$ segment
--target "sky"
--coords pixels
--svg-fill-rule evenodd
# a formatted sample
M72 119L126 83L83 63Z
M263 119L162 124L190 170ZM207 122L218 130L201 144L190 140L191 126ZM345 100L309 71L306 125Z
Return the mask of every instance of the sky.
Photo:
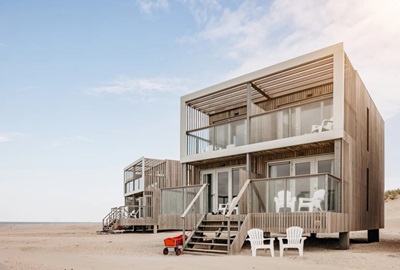
M300 1L174 0L84 0L18 0L0 0L0 221L75 222L100 222L112 207L123 205L123 168L142 156L161 159L179 159L179 122L180 96L253 71L341 42L385 120L385 190L400 188L399 144L400 128L400 0L314 0Z

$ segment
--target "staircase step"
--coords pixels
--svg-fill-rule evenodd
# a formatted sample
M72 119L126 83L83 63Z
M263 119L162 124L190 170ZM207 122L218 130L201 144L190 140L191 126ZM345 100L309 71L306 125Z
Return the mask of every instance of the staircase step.
M228 228L228 226L226 225L199 225L198 228ZM238 226L231 226L233 225L230 226L231 230L234 229L238 230Z
M201 239L205 241L206 240L228 240L228 237L206 237L208 236L197 237L193 236L192 239ZM231 238L233 241L233 236Z
M190 242L187 244L194 245L210 246L218 246L227 247L228 245L229 244L223 243L203 242Z
M202 253L219 254L227 254L229 253L225 250L221 250L205 249L200 249L190 248L186 248L185 247L184 252L197 253Z

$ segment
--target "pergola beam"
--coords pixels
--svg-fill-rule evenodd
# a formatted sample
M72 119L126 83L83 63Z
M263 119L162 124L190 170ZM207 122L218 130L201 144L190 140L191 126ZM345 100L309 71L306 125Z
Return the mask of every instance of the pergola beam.
M271 97L263 91L256 85L252 82L250 82L251 85L254 90L255 90L268 99L271 99Z

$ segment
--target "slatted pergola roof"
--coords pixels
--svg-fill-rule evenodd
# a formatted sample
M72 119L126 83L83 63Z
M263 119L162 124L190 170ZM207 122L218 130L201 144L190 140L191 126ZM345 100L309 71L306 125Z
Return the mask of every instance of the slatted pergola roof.
M195 98L186 102L187 106L200 111L205 114L210 115L227 110L246 106L247 102L247 87L251 86L251 102L256 103L268 99L272 99L277 97L286 95L313 87L319 86L333 82L333 56L329 55L303 64L275 72L249 80L244 80L231 86L225 88L203 96Z
M125 171L131 171L135 173L140 174L142 173L143 166L144 164L144 171L146 171L148 169L158 165L166 161L164 160L155 159L145 158L143 157L132 163L125 168Z

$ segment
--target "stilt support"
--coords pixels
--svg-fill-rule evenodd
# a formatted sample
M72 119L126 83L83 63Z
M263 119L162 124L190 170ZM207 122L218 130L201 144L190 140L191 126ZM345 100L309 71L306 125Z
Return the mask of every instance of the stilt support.
M372 230L368 230L368 242L379 242L379 229L374 229Z
M344 250L348 250L350 246L350 243L349 232L340 232L339 235L339 249Z

